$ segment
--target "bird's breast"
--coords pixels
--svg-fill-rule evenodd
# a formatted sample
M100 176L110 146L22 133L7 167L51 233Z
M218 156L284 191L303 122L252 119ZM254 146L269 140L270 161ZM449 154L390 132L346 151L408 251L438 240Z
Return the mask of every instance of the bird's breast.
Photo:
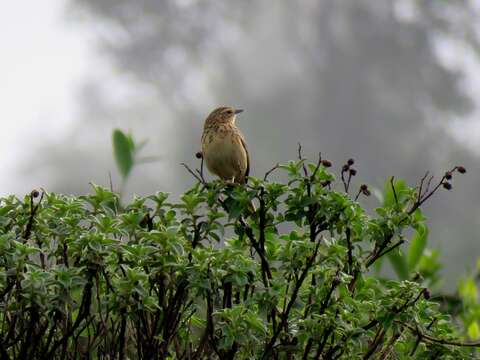
M238 173L243 171L246 166L246 158L245 151L241 142L240 134L235 129L231 129L226 131L222 131L219 129L216 131L205 131L202 138L202 151L207 167L211 172L224 179L230 179L235 176L238 176Z
M238 146L235 142L231 134L218 132L215 134L207 134L204 142L203 143L203 150L206 154L205 155L211 160L216 159L220 159L226 157L230 157L232 153L236 152Z

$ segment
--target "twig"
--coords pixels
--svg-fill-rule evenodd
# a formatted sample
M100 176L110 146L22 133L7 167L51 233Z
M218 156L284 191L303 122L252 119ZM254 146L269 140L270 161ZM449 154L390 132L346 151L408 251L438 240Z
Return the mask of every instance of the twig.
M344 186L345 192L349 193L348 192L348 188L347 183L344 176L345 171L342 169L341 175L341 179Z
M421 198L422 196L422 192L424 183L429 173L429 171L428 170L422 178L419 185L417 195L417 200Z
M351 240L351 229L348 227L347 226L346 233L346 239L348 250L347 254L348 258L348 272L351 276L353 273L353 248Z
M400 240L389 248L383 251L379 251L374 257L367 261L366 265L367 269L369 267L377 260L401 245L406 241L402 239L403 240Z
M204 178L204 171L203 173L204 165L204 159L202 155L201 159L200 170L196 169L196 171L199 175L202 181L202 183L206 183L205 179Z
M354 201L357 201L361 193L363 193L362 189L360 188L354 199Z
M305 164L305 160L302 155L302 147L300 141L298 144L298 159L302 162L302 166L305 178L306 177L308 176L308 172L307 168Z
M321 152L319 152L318 156L318 160L315 168L311 176L310 177L311 181L314 181L316 174L318 171L322 162Z
M419 336L423 339L425 339L431 342L437 343L445 345L459 346L462 347L480 347L480 341L474 342L464 342L452 340L442 339L431 336L424 333L417 327L417 328L409 324L397 321L396 322L404 326Z
M395 202L398 207L398 204L399 206L398 199L395 187L394 180L394 176L393 175L390 179L390 182L392 190L394 196Z
M36 205L34 205L34 198L38 196L38 192L37 190L33 190L30 194L30 214L27 225L26 226L23 237L26 242L29 239L33 225L34 218L41 203L43 199L45 192L42 190L40 199Z
M377 331L373 340L362 359L365 360L370 358L375 352L379 345L383 340L385 335L385 331L384 329L380 327Z
M182 162L180 165L181 165L185 168L186 168L189 173L197 179L200 183L204 184L205 182L192 170L191 169L187 164Z
M410 215L414 212L440 188L446 179L446 175L443 175L443 176L434 188L430 191L429 192L431 181L433 180L433 176L431 177L430 178L427 184L424 194L420 194L420 195L412 206L410 210L408 210L407 214ZM458 168L456 167L455 167L449 171L446 172L448 173L452 173ZM425 177L423 179L422 177L421 185L423 182Z
M340 284L340 280L338 277L338 275L340 271L340 269L338 269L332 281L330 289L320 307L319 312L320 315L324 314L325 311L328 306L329 303L334 290Z
M301 161L305 160L304 159L302 155L302 146L300 142L298 142L298 150L297 148L298 155L298 159Z
M310 269L313 264L318 253L319 247L322 241L318 241L315 247L313 254L309 257L301 274L296 283L294 288L289 302L286 309L282 312L281 317L281 321L274 334L266 346L263 354L261 359L266 359L270 354L277 339L280 334L281 330L285 327L291 309L297 298L298 293Z
M411 351L410 356L414 356L415 353L422 339L422 336L419 334L417 334L417 339L415 344ZM429 330L437 320L435 317L427 326L426 329ZM418 329L418 326L417 327Z
M110 171L108 172L109 178L109 183L110 189L112 193L114 192L113 188L113 184L111 172Z
M276 165L266 172L263 180L266 181L267 181L268 176L274 171L279 168L279 163L276 163Z
M215 332L213 320L213 307L211 293L209 288L207 291L207 330L211 345L216 354L221 358L219 351L217 347L215 336Z

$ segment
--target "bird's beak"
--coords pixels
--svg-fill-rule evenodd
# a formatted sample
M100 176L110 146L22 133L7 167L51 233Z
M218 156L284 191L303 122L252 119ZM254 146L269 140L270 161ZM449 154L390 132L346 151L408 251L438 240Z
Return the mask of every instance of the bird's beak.
M236 114L242 113L244 110L242 109L237 109L233 112Z

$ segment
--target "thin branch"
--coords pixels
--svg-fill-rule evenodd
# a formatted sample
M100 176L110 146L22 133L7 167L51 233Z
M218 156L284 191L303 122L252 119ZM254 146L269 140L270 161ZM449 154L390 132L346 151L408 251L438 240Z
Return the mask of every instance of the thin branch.
M369 359L376 351L379 345L383 340L385 335L385 331L384 329L380 327L377 331L373 340L362 359L365 360Z
M281 321L274 334L266 346L263 354L261 359L266 359L270 354L277 339L280 334L281 330L285 327L290 312L297 298L300 289L309 271L313 264L318 253L319 247L322 241L318 241L315 247L313 254L309 257L301 274L296 283L289 302L286 309L281 315Z
M399 204L397 195L394 182L394 176L391 176L390 181L390 183L394 197L396 205L398 206Z
M113 194L114 191L113 188L113 184L111 172L110 171L108 172L109 178L109 182L110 190Z
M464 342L452 340L443 339L434 337L424 333L417 327L415 327L409 324L401 322L396 322L404 326L422 338L431 342L437 343L445 345L449 345L463 347L480 347L480 341L474 342Z
M300 142L298 142L298 149L297 147L298 158L301 162L302 161L304 160L302 154L302 146Z
M338 276L340 269L338 269L332 281L329 291L326 296L326 297L322 303L319 312L320 315L324 314L325 311L328 306L329 303L334 290L340 284L340 280Z
M346 239L348 250L347 254L348 258L348 272L351 276L353 273L353 246L351 240L351 230L348 226L346 230Z
M34 197L35 199L38 195L38 191L37 190L33 190L30 194L30 213L29 217L23 236L24 240L26 241L29 239L33 225L34 218L42 201L44 197L45 192L42 190L40 199L39 199L38 203L34 205Z
M311 181L314 181L316 175L322 163L321 151L318 155L318 160L315 168L311 176L310 177Z
M440 188L446 179L446 175L445 173L435 187L431 190L429 190L430 188L431 181L433 180L433 176L431 177L430 178L427 184L424 194L419 193L420 197L415 202L412 206L410 210L407 211L407 214L410 215L412 214ZM458 168L456 167L455 167L449 171L446 172L448 173L452 173ZM422 184L425 178L426 177L422 178L421 184Z
M429 173L429 171L428 170L422 178L420 182L420 184L418 188L417 196L417 200L419 200L422 196L422 192L424 184L425 181Z
M263 180L266 181L267 181L268 176L274 171L279 168L279 163L276 163L276 165L266 172L264 177Z
M182 162L180 165L181 165L193 176L198 180L196 181L198 181L203 184L205 183L201 178L201 177L196 174L187 164Z
M202 155L201 159L200 170L196 169L196 171L199 175L202 181L202 183L206 183L204 176L204 159Z
M361 188L360 188L354 199L354 201L357 201L361 193L362 194L363 192Z
M392 251L396 248L402 245L405 241L406 240L400 240L389 248L381 252L380 252L366 263L366 266L367 268L371 266L374 262L388 253Z
M345 179L344 174L345 172L342 168L341 176L342 184L343 182L345 192L349 193L348 192L348 188L347 181Z
M308 171L304 161L305 161L302 154L302 147L300 141L298 144L298 158L302 163L302 165L305 178L306 177L308 176Z
M417 334L417 339L415 344L411 351L410 356L414 356L415 353L420 343L421 343L422 337L421 335ZM437 320L435 317L427 326L426 329L429 330ZM417 327L418 329L418 326Z

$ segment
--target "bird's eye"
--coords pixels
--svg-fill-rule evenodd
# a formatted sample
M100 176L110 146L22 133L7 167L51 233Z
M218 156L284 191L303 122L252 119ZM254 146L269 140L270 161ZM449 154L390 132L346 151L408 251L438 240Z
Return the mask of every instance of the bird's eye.
M227 113L228 114L233 114L233 111L232 110L228 110Z

